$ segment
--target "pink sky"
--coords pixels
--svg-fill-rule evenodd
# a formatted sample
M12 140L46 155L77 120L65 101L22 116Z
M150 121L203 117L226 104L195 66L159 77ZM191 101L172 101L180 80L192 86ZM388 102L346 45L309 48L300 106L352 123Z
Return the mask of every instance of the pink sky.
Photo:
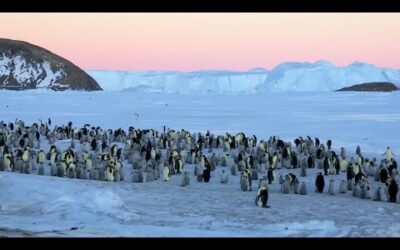
M271 69L282 62L291 61L306 61L327 60L342 67L357 60L381 66L400 69L400 13L0 13L0 37L26 41L43 47L69 60L84 69L135 70L177 70L184 71L210 69L246 70L257 67Z

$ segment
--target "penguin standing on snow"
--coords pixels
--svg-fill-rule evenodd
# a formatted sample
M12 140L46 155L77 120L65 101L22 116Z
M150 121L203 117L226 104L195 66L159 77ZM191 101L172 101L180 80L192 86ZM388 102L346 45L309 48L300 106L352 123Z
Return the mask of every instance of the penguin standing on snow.
M386 183L388 179L389 175L388 171L386 167L383 167L380 171L380 179L382 183Z
M281 185L281 192L284 194L289 194L290 190L290 184L288 180L287 179L283 181Z
M345 180L342 180L339 187L339 193L346 193L348 191L347 186L347 184Z
M316 191L322 193L325 185L324 176L323 178L322 172L318 172L317 176L316 177L315 185L316 187Z
M306 183L303 181L300 186L299 194L302 195L307 195L307 192Z
M204 182L209 182L211 176L210 175L211 168L207 160L205 158L205 168L203 172Z
M381 187L379 187L372 193L371 198L373 201L381 201Z
M394 179L392 179L389 184L387 189L388 199L389 202L396 202L397 195L398 189L398 185Z
M274 175L272 167L271 166L268 170L267 176L268 178L268 184L272 184L274 180Z
M394 155L390 148L391 147L387 147L387 148L384 154L382 155L384 155L386 160L389 161L393 158Z
M360 184L361 188L361 192L360 195L362 199L370 199L371 197L369 191L370 189L367 182L366 181L362 181L361 186Z
M301 169L300 176L302 177L306 177L307 175L306 167L304 166L302 166Z
M170 177L169 176L169 168L167 164L165 164L163 170L163 180L165 181L169 181Z
M256 199L255 201L256 205L264 208L268 208L271 207L267 205L268 200L269 196L268 191L268 187L266 186L261 186L256 197Z
M334 181L332 178L329 182L329 186L328 190L330 195L335 195L334 185Z
M186 171L185 171L181 178L181 186L183 187L190 184L190 177L188 172Z
M228 183L228 174L224 172L226 171L224 170L222 170L221 177L221 181L219 182L224 183Z
M240 180L240 184L242 191L248 191L250 190L248 178L249 178L248 174L245 172L243 172Z

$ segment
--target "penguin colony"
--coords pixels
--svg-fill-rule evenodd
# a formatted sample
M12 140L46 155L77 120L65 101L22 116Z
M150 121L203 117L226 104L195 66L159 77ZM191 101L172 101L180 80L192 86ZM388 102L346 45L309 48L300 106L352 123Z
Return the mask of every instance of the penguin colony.
M268 207L269 185L280 185L280 189L283 194L293 194L306 195L310 192L302 178L308 175L307 170L313 168L320 169L315 178L315 192L336 195L351 192L354 197L376 201L400 202L400 194L398 190L398 170L394 154L388 146L379 163L376 158L368 159L363 156L359 145L351 157L347 155L345 148L341 147L339 152L335 152L332 147L332 140L327 140L326 146L317 139L298 137L292 142L285 142L277 136L272 136L267 140L258 141L256 136L247 137L244 133L217 135L210 133L191 133L183 129L177 131L164 127L162 131L136 129L130 126L127 131L120 128L115 130L107 130L87 124L80 128L74 127L72 122L61 126L51 126L51 119L45 122L41 120L28 126L22 120L6 123L0 121L0 171L17 172L28 174L48 175L60 177L112 182L129 181L137 183L159 181L167 182L179 174L181 187L190 186L192 176L194 181L207 183L218 172L221 185L229 183L229 175L240 176L239 189L246 192L253 190L254 182L258 181L258 189L255 202L257 206ZM56 145L58 140L70 140L70 146L62 151ZM188 172L184 166L188 164L195 164L194 172ZM279 169L288 169L290 173L277 177ZM372 191L369 184L372 180L380 184ZM51 147L45 151L41 145L45 139ZM339 183L334 183L333 176L343 177ZM131 178L126 177L124 167L130 170ZM217 171L217 167L225 168L221 172Z

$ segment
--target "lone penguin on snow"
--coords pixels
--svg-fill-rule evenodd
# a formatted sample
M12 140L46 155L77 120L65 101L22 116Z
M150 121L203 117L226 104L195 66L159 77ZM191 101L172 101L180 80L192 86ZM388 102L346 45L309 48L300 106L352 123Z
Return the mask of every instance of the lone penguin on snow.
M256 205L264 208L268 208L271 207L267 205L268 200L269 196L268 191L268 187L266 186L261 186L256 197L256 199L255 201Z
M323 178L322 172L318 172L317 176L316 177L315 185L316 187L316 191L322 193L325 185L324 176Z

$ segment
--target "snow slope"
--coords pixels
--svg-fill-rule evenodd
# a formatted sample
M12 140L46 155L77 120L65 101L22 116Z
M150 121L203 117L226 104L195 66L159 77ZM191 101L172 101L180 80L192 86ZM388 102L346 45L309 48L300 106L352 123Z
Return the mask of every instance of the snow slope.
M185 165L191 176L191 185L180 188L180 176L172 176L171 182L130 183L131 167L125 163L126 181L117 183L50 177L48 168L44 176L0 172L0 235L49 236L113 236L253 236L313 236L318 237L363 236L400 237L400 204L364 200L352 197L351 193L330 195L325 191L322 195L314 192L314 179L317 169L310 170L308 176L299 180L307 182L309 195L281 194L277 183L270 185L269 210L254 206L256 191L244 192L240 190L238 177L230 176L228 185L219 184L220 165L212 175L210 183L197 183L193 175L193 165ZM130 92L54 92L41 90L18 92L0 91L2 120L11 121L18 118L30 123L51 117L54 124L65 124L72 120L75 127L88 123L106 128L133 127L161 129L163 125L177 129L184 128L193 132L209 130L217 134L242 131L249 135L254 134L261 140L275 134L288 141L300 136L319 137L323 143L332 138L334 150L344 146L350 156L354 154L356 145L360 145L364 155L368 157L376 156L379 161L386 146L391 146L397 158L400 151L400 143L397 137L400 126L399 93L320 92L282 93L271 93L248 96L224 95L165 95L153 94L143 95ZM334 177L336 188L345 177L344 173ZM69 141L57 141L58 147L65 148L69 146ZM278 174L293 172L299 177L299 170L285 170ZM372 181L372 189L382 184ZM253 180L253 190L257 190L257 183ZM43 141L43 147L48 147L47 142Z
M17 83L19 88L32 88L36 87L41 88L47 88L58 84L59 80L66 75L63 69L55 70L51 69L49 61L37 62L31 61L26 58L19 55L7 55L3 52L0 56L0 79L4 77L3 84L4 86L15 80Z
M109 90L113 91L122 90L128 90L149 93L153 92L160 93L226 93L257 93L272 92L295 91L330 91L357 84L369 82L391 82L400 87L400 71L398 70L377 67L371 64L356 62L344 67L337 67L326 61L318 61L314 63L289 62L281 64L270 71L262 69L256 69L248 71L239 72L235 71L208 71L186 72L160 71L101 71L91 70L85 71L90 75L101 85L104 90Z
M263 92L282 91L333 91L345 87L368 82L391 82L399 86L400 84L400 71L386 68L379 68L371 64L356 62L344 67L337 67L326 61L318 61L314 63L286 63L279 65L270 72L264 84L260 86L259 91Z

